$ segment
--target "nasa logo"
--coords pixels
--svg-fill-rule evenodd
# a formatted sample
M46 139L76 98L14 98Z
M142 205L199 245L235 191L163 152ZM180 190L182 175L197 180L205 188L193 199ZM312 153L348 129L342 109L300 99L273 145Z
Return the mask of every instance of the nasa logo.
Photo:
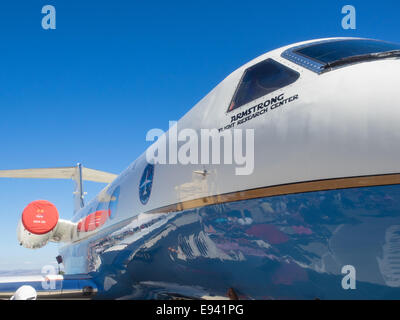
M139 196L141 203L145 205L148 201L151 193L153 180L154 172L154 165L152 164L148 164L145 168L142 175L139 186Z

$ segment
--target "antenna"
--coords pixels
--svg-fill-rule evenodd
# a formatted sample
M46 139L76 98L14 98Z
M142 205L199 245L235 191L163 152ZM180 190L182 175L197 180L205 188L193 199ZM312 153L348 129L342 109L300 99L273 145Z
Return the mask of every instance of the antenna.
M79 209L84 207L84 195L83 190L82 169L82 164L80 163L79 162L75 168L75 173L73 177L73 178L75 182L75 189L73 193L74 197L74 213L78 211Z

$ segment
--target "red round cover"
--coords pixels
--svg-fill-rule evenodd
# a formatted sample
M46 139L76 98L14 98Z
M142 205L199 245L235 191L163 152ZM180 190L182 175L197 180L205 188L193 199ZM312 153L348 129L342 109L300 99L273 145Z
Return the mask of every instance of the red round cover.
M45 200L38 200L30 203L24 210L22 214L22 222L26 230L34 234L41 235L49 232L54 229L57 224L59 217L58 211L56 207L50 202Z

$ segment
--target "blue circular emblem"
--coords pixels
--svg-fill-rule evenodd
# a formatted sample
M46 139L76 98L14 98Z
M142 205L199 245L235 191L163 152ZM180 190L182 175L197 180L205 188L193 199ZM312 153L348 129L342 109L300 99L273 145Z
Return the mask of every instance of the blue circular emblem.
M148 164L145 168L141 177L139 185L139 197L142 204L146 204L148 201L151 193L154 174L154 165L152 164Z

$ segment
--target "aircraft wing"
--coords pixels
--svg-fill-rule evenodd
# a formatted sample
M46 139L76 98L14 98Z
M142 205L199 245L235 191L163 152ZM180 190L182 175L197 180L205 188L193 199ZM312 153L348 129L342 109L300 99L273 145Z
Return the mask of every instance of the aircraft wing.
M78 163L77 166L71 167L42 168L28 169L4 170L0 170L0 178L23 178L46 179L71 179L75 181L74 200L74 213L84 206L83 198L84 199L83 185L81 181L90 181L109 184L118 176L111 173L84 167Z
M0 170L0 178L27 178L50 179L75 179L76 171L76 167L59 167L57 168L49 168L29 169L7 170ZM117 175L110 173L93 169L82 167L82 180L104 183L109 183L113 181L117 176Z

